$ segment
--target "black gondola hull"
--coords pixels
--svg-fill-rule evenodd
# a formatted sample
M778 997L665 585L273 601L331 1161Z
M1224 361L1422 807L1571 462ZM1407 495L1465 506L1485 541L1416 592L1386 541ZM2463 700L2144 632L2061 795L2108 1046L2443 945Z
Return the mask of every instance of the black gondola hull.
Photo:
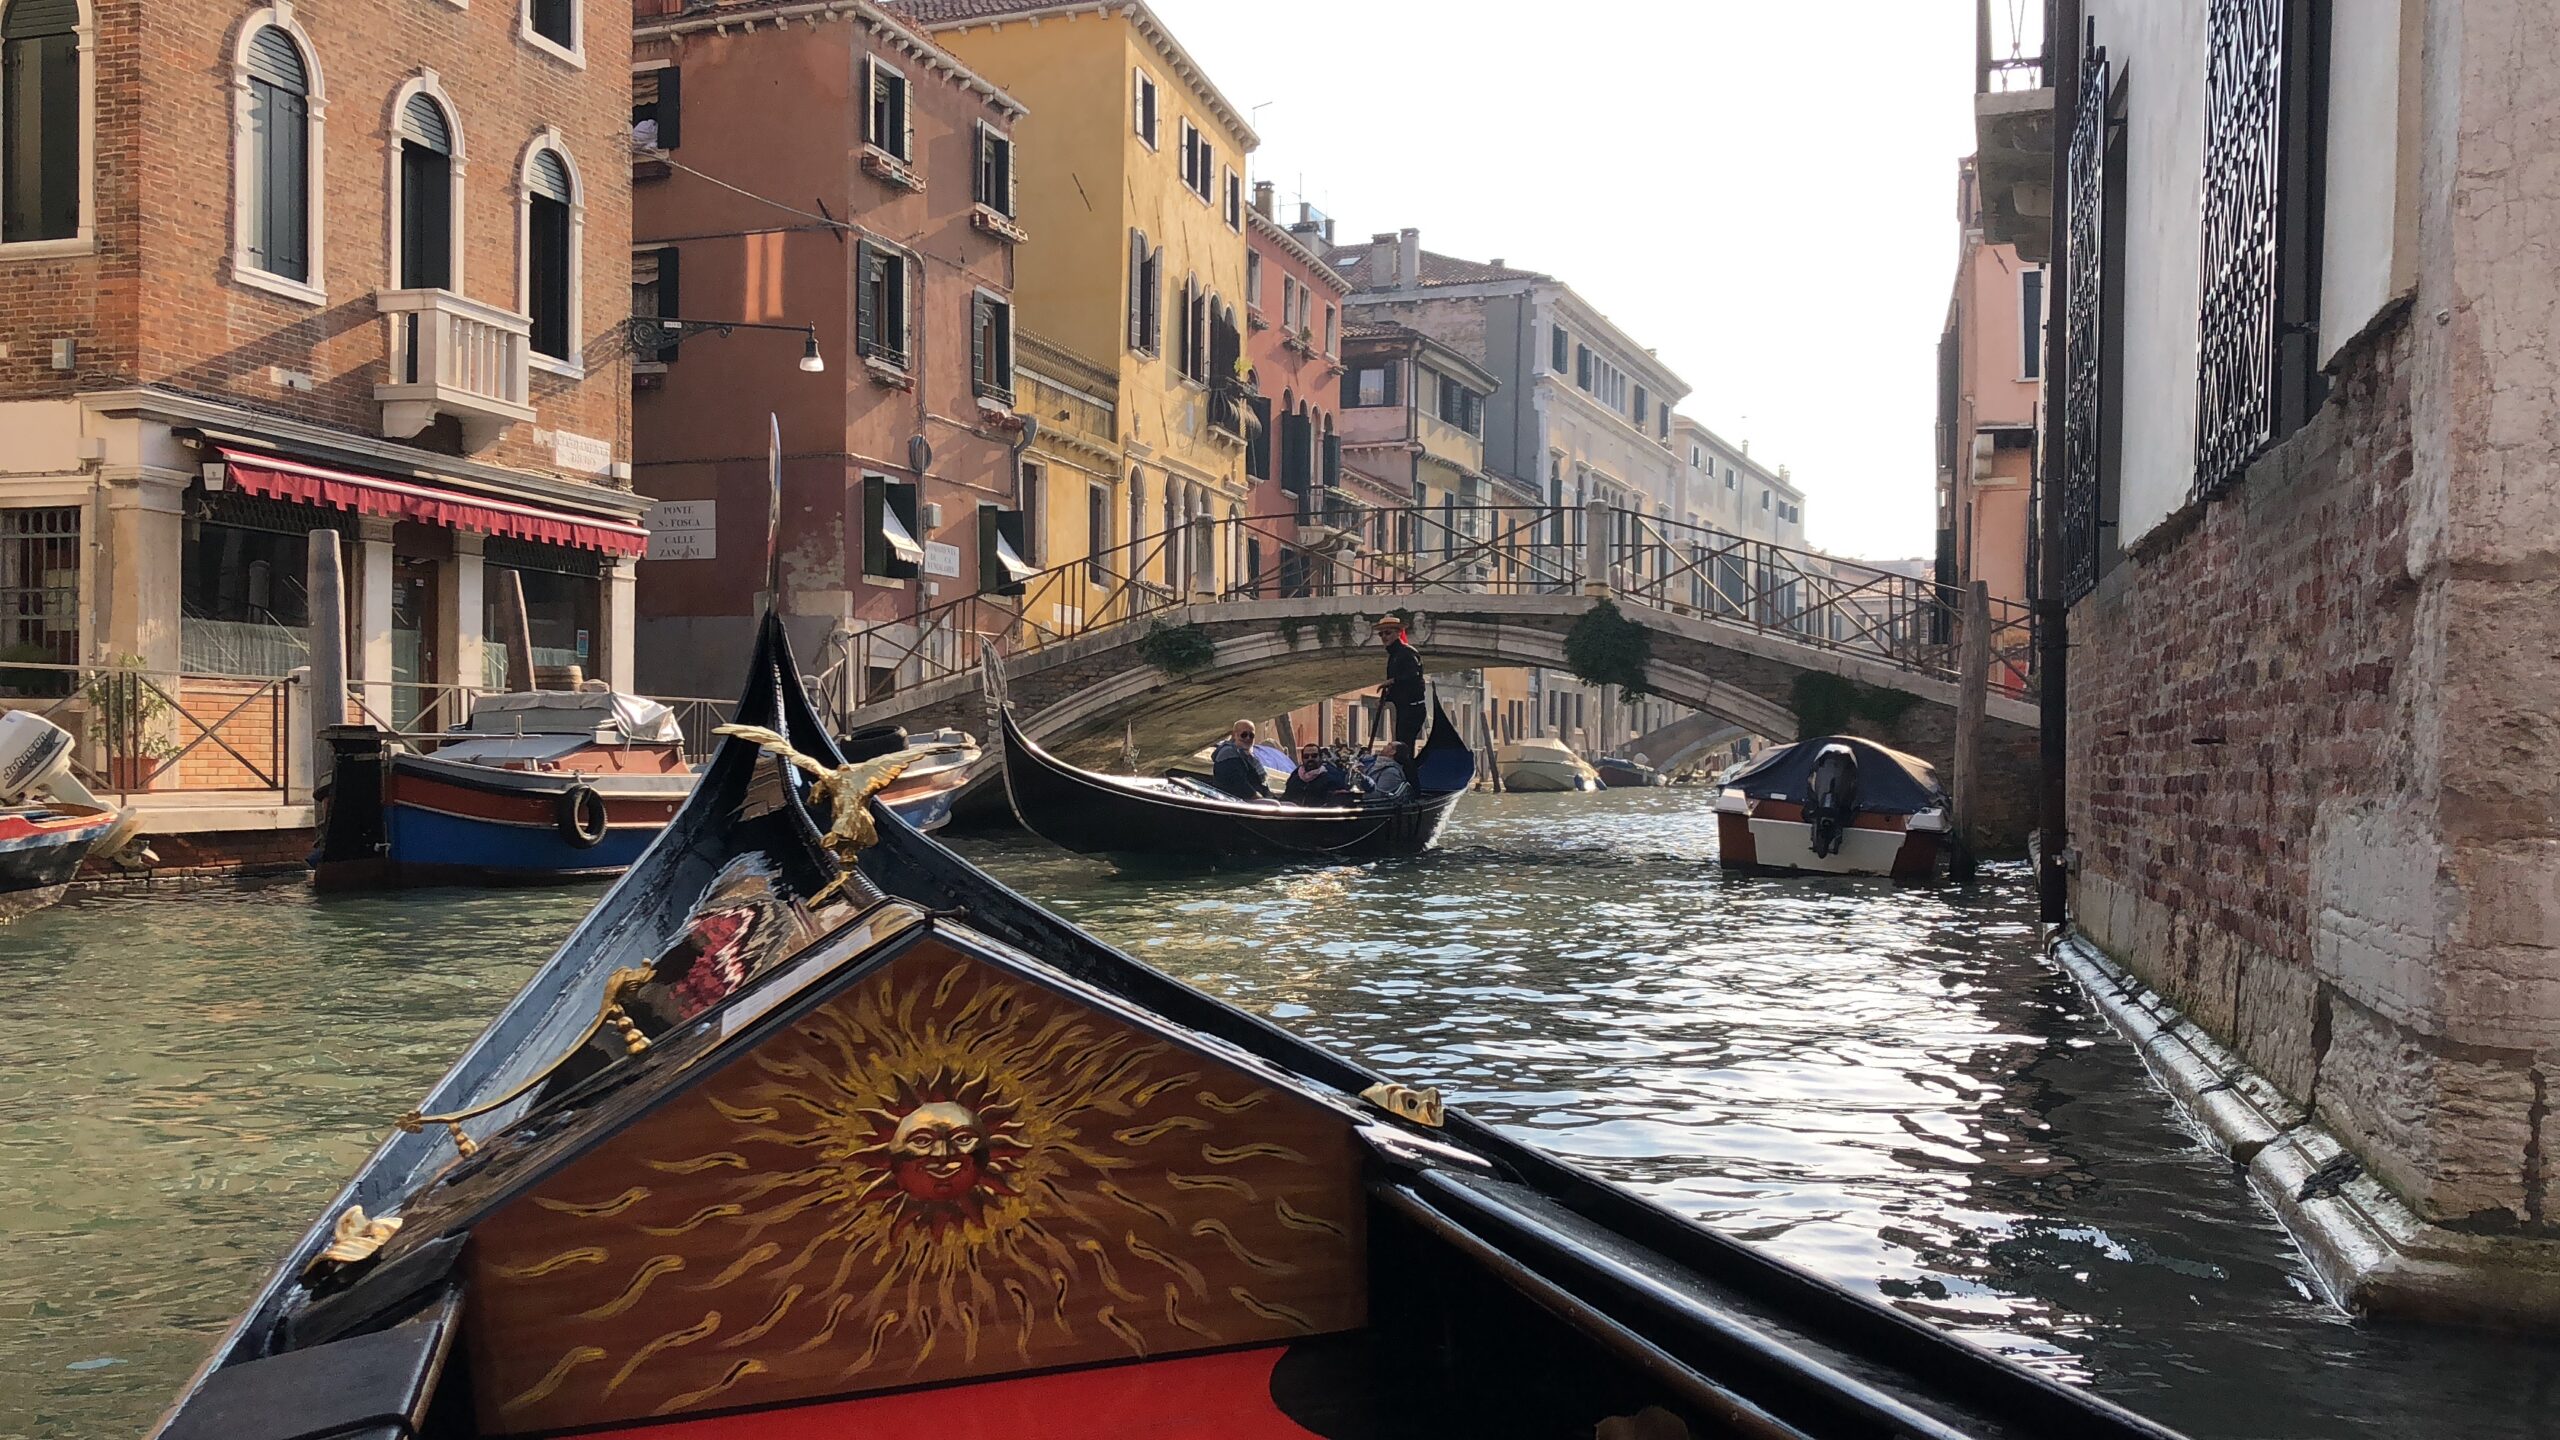
M1003 717L1004 783L1017 818L1034 833L1068 851L1100 856L1143 856L1198 863L1301 859L1362 859L1421 853L1435 843L1463 791L1424 795L1404 803L1349 806L1312 806L1231 800L1175 793L1146 782L1097 775L1066 764L1028 738L1008 711Z

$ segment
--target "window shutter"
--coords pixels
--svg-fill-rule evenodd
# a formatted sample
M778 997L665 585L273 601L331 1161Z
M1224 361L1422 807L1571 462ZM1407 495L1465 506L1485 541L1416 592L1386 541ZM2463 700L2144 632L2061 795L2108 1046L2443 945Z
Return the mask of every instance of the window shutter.
M901 159L912 160L915 153L913 143L913 118L914 108L907 81L900 78L897 83L899 135L897 153Z
M403 107L403 131L409 140L436 154L449 156L451 152L450 130L442 107L431 96L421 93L412 95Z
M1000 140L1003 159L1003 191L1002 210L1008 216L1019 215L1015 174L1017 159L1012 140L1007 136Z
M657 249L657 312L660 317L672 319L681 315L681 298L679 280L680 251L677 247L668 246ZM678 355L678 346L668 345L659 350L656 357L659 363L671 363Z
M1146 240L1142 232L1131 230L1129 251L1128 344L1135 350L1144 350L1144 301Z
M990 128L981 120L974 128L974 163L972 179L972 201L981 204L990 203L992 185L993 137Z
M1391 363L1384 369L1384 402L1388 407L1400 403L1399 390L1400 366Z
M879 67L877 59L866 55L863 64L863 111L864 139L869 145L885 147L885 139L881 132L882 112Z
M530 185L533 193L567 204L573 203L573 190L570 176L565 163L557 152L547 148L537 153L533 161Z
M971 373L974 381L983 385L992 381L988 363L988 344L991 321L989 301L982 295L973 295L971 302Z
M252 39L247 65L250 76L296 94L307 93L306 71L298 47L285 31L275 26L266 26ZM48 0L18 0L9 10L9 39L21 38L22 23L21 12L32 11L40 13L48 9ZM68 0L63 0L59 8L68 16L76 18L76 12Z
M1162 304L1165 292L1164 269L1164 247L1159 243L1153 247L1149 261L1148 280L1149 301L1147 347L1152 352L1162 352Z
M1323 482L1326 488L1337 488L1341 485L1343 451L1341 437L1337 434L1328 433L1323 438Z
M878 350L881 340L881 265L878 253L870 242L862 241L857 244L856 289L857 349L865 356Z
M658 149L675 150L681 143L681 73L678 68L668 67L657 72L658 96L656 104L656 115L658 127Z

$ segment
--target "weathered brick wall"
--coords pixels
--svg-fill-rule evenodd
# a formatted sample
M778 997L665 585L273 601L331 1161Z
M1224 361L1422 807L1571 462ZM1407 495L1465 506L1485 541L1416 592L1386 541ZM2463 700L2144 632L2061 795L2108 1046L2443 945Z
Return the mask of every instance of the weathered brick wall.
M233 51L248 7L142 6L135 0L97 0L96 254L81 257L0 259L0 399L33 398L140 382L167 386L366 434L380 433L380 409L371 392L387 371L386 331L372 296L393 283L387 224L392 93L417 72L433 69L453 101L465 154L460 292L508 311L522 310L518 172L526 145L546 126L557 126L583 189L580 340L590 351L585 381L535 371L531 389L539 417L473 458L514 468L563 474L548 436L554 429L622 444L628 380L609 352L607 331L628 313L630 206L628 151L629 12L604 0L584 0L584 66L536 49L515 34L520 5L457 6L441 0L361 0L291 9L308 36L325 107L321 149L325 238L314 280L327 297L316 305L231 281L233 235ZM50 369L53 340L79 341L79 369L68 375ZM309 390L278 383L277 368L311 378Z
M2311 423L2258 463L2231 495L2171 522L2073 611L2069 777L2075 919L2086 933L2337 1130L2372 1169L2432 1218L2539 1226L2542 1158L2534 1130L2544 1075L2534 1052L2465 1043L2385 1016L2340 988L2322 950L2346 926L2423 976L2449 963L2440 934L2390 932L2373 917L2428 907L2438 868L2393 879L2394 863L2351 864L2337 836L2377 814L2432 834L2434 756L2448 740L2429 716L2440 700L2421 648L2450 622L2412 573L2414 337L2403 319L2343 355L2331 401Z

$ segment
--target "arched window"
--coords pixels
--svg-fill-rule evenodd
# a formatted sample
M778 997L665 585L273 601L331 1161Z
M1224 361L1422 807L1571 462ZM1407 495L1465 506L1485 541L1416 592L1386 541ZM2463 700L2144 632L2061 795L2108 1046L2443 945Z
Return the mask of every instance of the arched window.
M0 243L72 239L81 233L84 190L81 39L78 0L0 0Z
M263 25L250 37L245 68L249 103L242 181L246 189L245 257L252 268L295 283L311 282L310 224L311 212L310 76L301 49L287 32L274 25Z
M523 303L531 322L530 345L535 354L570 363L576 361L582 212L576 178L554 134L536 139L523 171Z
M457 282L454 265L458 144L451 114L435 97L421 91L409 94L398 110L396 171L397 289L456 289Z

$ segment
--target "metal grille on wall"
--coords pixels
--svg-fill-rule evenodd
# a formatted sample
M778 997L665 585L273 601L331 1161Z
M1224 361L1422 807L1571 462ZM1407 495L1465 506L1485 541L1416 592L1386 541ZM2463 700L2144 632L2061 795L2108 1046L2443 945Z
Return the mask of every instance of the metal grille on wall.
M2278 261L2286 7L2284 0L2211 0L2207 28L2207 118L2203 172L2203 239L2197 447L2193 499L2219 495L2273 441L2275 429L2278 304Z
M2066 602L2079 600L2097 585L2101 535L2101 413L2105 215L2105 159L2110 72L2104 47L2090 46L2083 65L2077 113L2067 155L2063 386L2063 444L2060 521Z

